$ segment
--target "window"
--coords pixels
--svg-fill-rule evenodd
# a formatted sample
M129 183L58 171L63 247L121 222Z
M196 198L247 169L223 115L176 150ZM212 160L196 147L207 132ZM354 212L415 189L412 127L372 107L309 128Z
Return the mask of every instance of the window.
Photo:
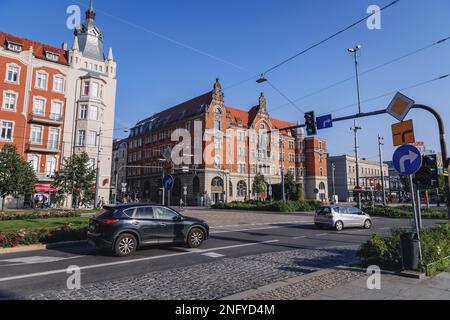
M173 211L167 208L163 207L154 207L153 210L154 214L157 219L164 220L169 220L173 221L174 218L178 217L178 214L177 214Z
M320 171L320 176L323 176L323 169L321 166Z
M41 98L36 98L34 99L33 110L33 114L38 115L44 115L45 111L45 100Z
M135 217L137 219L152 219L154 218L154 214L153 209L152 207L138 207L140 208L136 208Z
M0 139L5 140L11 141L12 140L13 122L5 121L1 121L0 124L1 131L0 132Z
M238 165L238 169L239 173L246 173L246 164L241 164L243 163L239 164Z
M56 76L55 78L54 76L53 89L54 91L59 92L63 92L64 90L64 78Z
M218 130L222 130L222 113L220 109L221 108L216 108L214 114L214 129Z
M20 70L18 66L10 65L9 67L8 65L6 80L9 82L18 83L19 79L19 72Z
M56 157L52 156L47 156L46 167L46 175L49 177L53 176L55 174L57 161Z
M97 146L97 132L95 131L90 131L89 134L89 145L92 146Z
M59 129L55 128L50 128L49 135L48 148L52 150L58 150L59 144Z
M49 60L54 61L58 61L59 59L59 55L51 52L46 52L46 58Z
M293 150L294 148L295 150L295 142L294 141L290 141L288 142L289 146L289 149Z
M221 149L222 142L220 138L216 138L214 139L215 149Z
M52 101L51 107L51 111L50 118L54 120L60 121L61 120L62 110L62 103L58 101Z
M88 96L90 91L90 83L87 81L83 83L83 95Z
M37 75L36 84L36 88L41 89L46 89L47 87L47 81L48 77L46 73L40 72L38 72Z
M79 118L84 120L84 119L88 118L87 117L88 106L86 105L81 105L80 110L80 114Z
M39 156L35 155L30 155L29 158L29 163L34 171L37 172L38 172L39 168Z
M9 48L7 49L13 51L17 52L21 52L23 47L22 46L21 44L17 44L12 42L8 42L7 48Z
M16 109L16 105L17 95L14 93L9 92L5 92L4 94L3 105L3 109L13 111Z
M31 126L30 141L31 143L36 144L42 144L42 131L43 133L42 127L33 126L32 128Z
M98 120L98 107L92 106L90 108L90 120Z
M86 131L84 130L79 130L78 137L78 146L83 146L85 145L86 135Z
M246 197L247 193L247 186L245 182L246 181L239 181L237 185L237 196L240 197Z
M99 95L99 84L95 82L93 82L91 88L91 96L96 97L100 96Z

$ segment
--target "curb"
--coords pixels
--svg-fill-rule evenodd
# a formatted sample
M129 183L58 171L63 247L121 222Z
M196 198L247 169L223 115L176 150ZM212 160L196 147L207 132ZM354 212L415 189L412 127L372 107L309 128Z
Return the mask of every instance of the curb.
M49 250L54 249L61 247L63 247L80 244L87 243L87 240L82 240L80 241L71 241L61 242L49 244L40 244L25 246L20 246L13 248L0 248L0 254L19 253L33 251Z

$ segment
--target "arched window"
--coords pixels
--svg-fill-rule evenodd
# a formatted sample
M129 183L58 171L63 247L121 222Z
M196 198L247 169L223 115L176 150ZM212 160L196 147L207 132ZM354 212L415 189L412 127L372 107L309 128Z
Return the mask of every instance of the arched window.
M222 130L222 112L220 108L216 108L214 112L214 129L218 130Z
M193 180L193 192L195 193L199 193L200 191L200 181L198 177L196 175Z
M240 197L245 197L247 194L247 186L245 182L245 181L242 180L238 182L237 187L237 196Z
M211 185L214 187L222 187L224 186L223 181L223 179L219 177L216 177L212 180Z
M325 190L326 188L325 184L322 182L319 184L319 189L321 190Z

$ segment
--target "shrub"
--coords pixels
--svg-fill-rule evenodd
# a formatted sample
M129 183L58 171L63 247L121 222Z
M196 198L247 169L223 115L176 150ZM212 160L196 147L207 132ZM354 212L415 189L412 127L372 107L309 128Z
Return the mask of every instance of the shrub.
M402 269L402 261L400 245L400 235L409 230L403 229L393 229L390 235L386 236L382 236L378 234L374 234L371 239L362 245L356 254L363 259L363 265L377 265L383 268L397 270ZM422 259L419 266L421 271L427 271L427 266L433 264L433 271L446 271L450 265L450 261L446 258L450 256L450 224L438 226L423 229L420 233L422 253Z
M322 205L322 203L315 201L309 201L305 202L299 201L279 201L267 202L247 201L245 202L241 202L219 203L213 205L212 208L217 209L223 209L246 210L262 211L285 212L308 211L312 211L316 209Z
M31 219L42 219L57 218L61 218L80 217L82 213L74 211L51 211L53 210L43 211L36 210L29 212L0 212L0 221L22 220Z
M362 209L367 213L374 216L391 217L396 217L401 218L399 217L413 218L412 207L403 206L399 207L381 206L376 206L374 207L370 206L366 206ZM422 218L430 218L443 219L447 219L447 210L427 209L421 209Z

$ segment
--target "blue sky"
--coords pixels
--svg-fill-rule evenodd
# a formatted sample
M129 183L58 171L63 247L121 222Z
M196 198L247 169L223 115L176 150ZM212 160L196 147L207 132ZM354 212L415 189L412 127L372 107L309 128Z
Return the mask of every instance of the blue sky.
M216 77L221 78L227 105L247 110L256 103L261 90L265 93L272 116L294 122L303 120L303 114L267 84L259 85L253 80L233 87L227 88L261 72L364 16L369 4L386 5L390 0L351 0L339 1L273 0L245 1L239 0L217 1L208 0L120 1L94 0L97 11L97 21L105 33L105 47L112 47L118 64L118 82L116 120L116 127L132 126L140 119L210 90ZM450 0L402 0L397 4L382 13L382 30L370 30L363 23L276 70L269 74L270 81L292 100L299 98L353 75L354 69L352 58L345 50L357 44L363 44L359 67L363 71L450 36ZM66 28L66 8L71 4L86 4L81 8L84 13L88 0L51 0L1 0L0 30L46 43L58 46L64 41L72 43L72 32ZM363 101L450 73L450 41L443 43L361 77L361 93ZM304 111L314 110L319 115L356 103L355 81L348 82L297 102L297 106ZM361 121L361 156L377 160L377 138L378 132L386 138L385 159L392 157L391 125L397 120L387 115ZM437 107L450 130L450 78L402 91L418 102ZM334 155L353 153L352 122L343 122L318 134L328 140L330 153ZM415 120L416 140L424 141L430 149L439 150L437 129L434 119L422 111L412 111L408 117ZM363 103L362 111L370 111L386 107L392 96ZM355 113L357 105L332 113L337 116Z

